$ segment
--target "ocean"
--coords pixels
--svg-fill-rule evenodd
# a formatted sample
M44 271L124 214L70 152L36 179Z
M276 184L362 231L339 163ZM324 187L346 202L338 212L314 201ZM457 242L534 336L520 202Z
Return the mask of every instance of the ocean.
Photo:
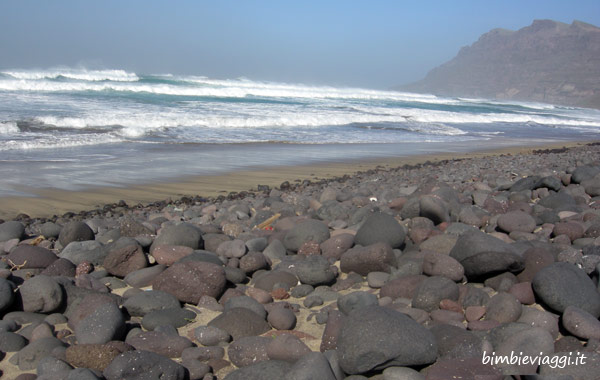
M168 74L148 75L118 70L96 70L60 68L45 70L0 70L0 196L29 194L33 188L84 189L91 186L120 186L179 178L189 175L216 174L236 170L277 165L295 165L325 161L341 161L432 152L461 151L512 144L575 140L597 140L600 136L600 111L535 103L494 101L482 99L452 98L381 90L264 82L240 78L227 80Z

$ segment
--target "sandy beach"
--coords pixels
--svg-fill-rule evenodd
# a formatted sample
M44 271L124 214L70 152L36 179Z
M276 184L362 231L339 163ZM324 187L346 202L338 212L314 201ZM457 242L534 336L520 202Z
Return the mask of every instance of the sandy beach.
M516 145L498 148L490 148L474 149L470 152L418 154L408 156L355 160L344 163L332 162L304 165L267 167L253 170L235 171L218 175L210 175L188 176L181 178L132 186L112 187L91 187L82 191L73 191L57 189L31 188L23 189L34 196L8 196L0 197L0 218L7 220L14 218L19 214L25 214L31 217L50 217L70 212L90 211L123 200L129 205L145 204L169 199L174 200L184 197L199 196L209 198L236 192L256 190L258 185L266 185L271 188L278 187L283 181L300 182L305 179L312 180L329 179L377 168L389 169L406 165L415 165L427 162L500 155L526 153L536 150L579 146L590 141L567 141L532 145L528 146Z

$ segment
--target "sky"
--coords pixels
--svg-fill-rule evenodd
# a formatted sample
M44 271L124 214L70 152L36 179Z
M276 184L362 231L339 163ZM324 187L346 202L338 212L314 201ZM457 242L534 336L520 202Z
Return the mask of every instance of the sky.
M530 25L534 19L551 19L568 23L578 20L600 26L600 0L535 0L359 1L284 1L231 1L77 0L18 0L0 0L0 69L46 69L62 66L95 69L118 69L147 74L190 74L225 79L242 77L254 80L378 88L387 88L421 79L433 68L453 58L461 47L473 44L481 34L498 27L515 30Z

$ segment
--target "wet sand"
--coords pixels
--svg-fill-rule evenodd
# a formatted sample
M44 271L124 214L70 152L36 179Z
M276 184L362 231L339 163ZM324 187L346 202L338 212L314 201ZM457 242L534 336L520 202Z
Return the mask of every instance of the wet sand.
M214 197L232 192L255 190L259 184L277 188L283 181L311 180L333 178L379 167L388 168L446 160L510 154L526 153L540 149L551 149L584 145L592 141L578 142L568 141L537 144L526 146L509 146L498 148L483 147L479 150L459 153L449 153L445 152L405 156L355 160L343 163L329 162L295 166L262 167L257 169L231 172L218 175L209 175L189 176L172 180L122 187L96 187L75 191L48 188L44 189L31 188L23 189L35 196L12 196L0 197L0 218L7 220L11 219L22 213L34 217L49 217L66 213L91 210L123 200L129 205L144 204L167 199L176 199L186 196Z

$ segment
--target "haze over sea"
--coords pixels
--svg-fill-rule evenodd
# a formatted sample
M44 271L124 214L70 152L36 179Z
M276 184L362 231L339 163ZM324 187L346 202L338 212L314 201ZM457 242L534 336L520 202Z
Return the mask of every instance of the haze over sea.
M199 76L147 75L119 70L97 70L60 68L45 70L5 70L0 72L0 195L27 195L31 188L81 189L92 186L144 183L189 175L213 174L271 165L295 165L325 161L339 161L434 152L468 151L479 148L561 140L591 140L600 138L600 111L543 104L506 102L481 99L445 98L428 95L354 88L340 88L254 81L245 79L218 80Z

